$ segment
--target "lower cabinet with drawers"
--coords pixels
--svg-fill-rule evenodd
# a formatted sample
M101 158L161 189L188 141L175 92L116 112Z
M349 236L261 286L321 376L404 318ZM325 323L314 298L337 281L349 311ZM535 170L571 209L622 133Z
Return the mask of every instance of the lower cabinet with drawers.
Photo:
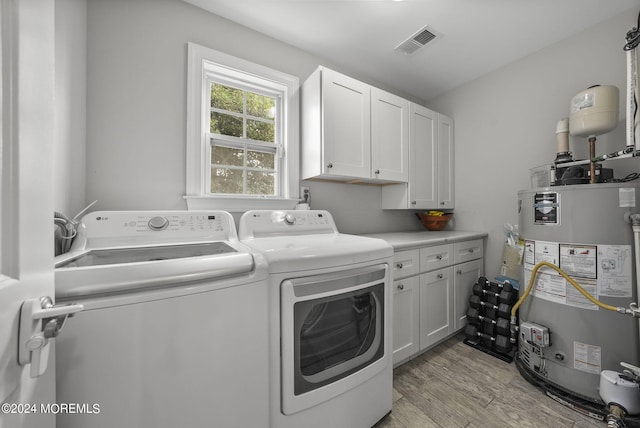
M468 302L472 287L479 276L483 275L483 239L470 240L397 251L394 253L393 334L393 364L397 365L431 347L465 327Z

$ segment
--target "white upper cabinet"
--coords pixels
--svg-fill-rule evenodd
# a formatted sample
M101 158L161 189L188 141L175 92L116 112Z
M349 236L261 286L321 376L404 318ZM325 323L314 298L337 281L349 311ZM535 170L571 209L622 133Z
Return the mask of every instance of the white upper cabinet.
M409 173L408 163L409 159L409 102L402 98L376 88L371 87L371 125L372 169L374 178L391 181L407 182Z
M408 101L326 68L321 66L303 83L302 91L302 179L318 178L341 181L366 182L406 182L408 178Z
M438 191L437 208L451 209L454 208L454 138L453 123L452 119L439 113L438 115L438 166L437 170L438 184Z
M422 106L411 103L410 107L409 174L408 183L386 186L382 189L382 205L384 209L454 209L454 166L453 123L450 118Z
M409 208L421 209L436 206L438 196L437 181L434 174L438 166L437 159L438 127L437 123L438 113L419 105L411 104L411 122L410 145L411 149L410 176L408 188L409 198Z

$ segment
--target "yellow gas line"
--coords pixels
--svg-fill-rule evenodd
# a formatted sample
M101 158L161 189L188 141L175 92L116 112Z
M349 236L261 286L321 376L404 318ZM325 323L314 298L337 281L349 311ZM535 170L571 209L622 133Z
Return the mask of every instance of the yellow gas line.
M546 266L551 268L558 272L562 276L582 294L590 301L596 305L604 309L619 312L625 313L625 309L602 303L591 295L574 280L565 273L565 272L555 265L549 262L541 261L534 266L532 270L531 275L526 291L512 307L511 314L512 320L514 319L517 310L527 297L534 285L537 272L541 267Z

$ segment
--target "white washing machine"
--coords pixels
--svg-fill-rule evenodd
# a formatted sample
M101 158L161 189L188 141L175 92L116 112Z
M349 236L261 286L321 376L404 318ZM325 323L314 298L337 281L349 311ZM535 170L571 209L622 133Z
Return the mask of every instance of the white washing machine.
M85 309L64 326L65 332L55 342L58 403L73 403L80 412L59 412L56 425L67 428L144 428L209 427L239 428L268 426L268 362L265 355L268 346L267 273L264 261L239 242L232 216L225 212L170 211L166 212L98 212L87 214L70 252L56 258L56 301L82 303Z
M339 233L329 211L248 211L241 217L239 227L240 241L262 254L267 261L269 273L269 321L270 428L369 428L391 411L392 399L391 278L392 248L385 241Z

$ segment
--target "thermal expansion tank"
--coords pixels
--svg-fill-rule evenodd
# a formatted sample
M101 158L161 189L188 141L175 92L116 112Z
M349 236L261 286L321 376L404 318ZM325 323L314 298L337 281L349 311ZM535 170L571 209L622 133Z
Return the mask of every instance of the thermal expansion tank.
M550 187L519 191L518 196L519 225L525 242L523 261L523 275L520 290L521 296L528 285L533 266L540 261L548 261L559 267L591 294L602 302L618 307L627 307L637 300L636 292L633 232L628 219L628 214L640 212L640 189L637 184L621 183L594 184ZM590 302L562 277L550 268L544 267L539 270L532 293L519 309L520 323L527 321L548 327L550 334L550 346L540 348L532 347L521 341L519 356L522 365L535 377L577 397L597 403L601 402L598 391L600 372L605 369L619 371L621 360L638 366L639 350L638 321L630 316L603 309Z

